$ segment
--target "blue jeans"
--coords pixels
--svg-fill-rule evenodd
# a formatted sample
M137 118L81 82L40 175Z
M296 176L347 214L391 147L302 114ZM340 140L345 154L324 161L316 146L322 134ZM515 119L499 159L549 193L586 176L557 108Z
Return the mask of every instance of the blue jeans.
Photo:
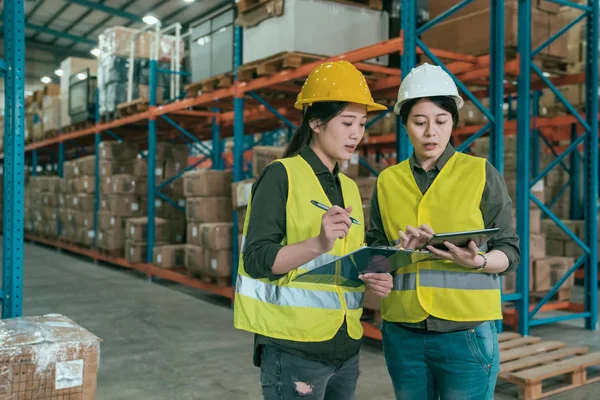
M342 364L331 364L309 360L282 351L275 347L267 345L263 348L261 368L261 383L264 400L283 400L303 398L314 400L354 400L356 386L359 374L359 353Z
M493 321L485 322L473 329L447 333L421 333L401 328L394 324L384 321L381 328L383 337L383 348L387 366L394 387L396 399L445 400L483 400L492 399L500 366L500 360L497 331Z

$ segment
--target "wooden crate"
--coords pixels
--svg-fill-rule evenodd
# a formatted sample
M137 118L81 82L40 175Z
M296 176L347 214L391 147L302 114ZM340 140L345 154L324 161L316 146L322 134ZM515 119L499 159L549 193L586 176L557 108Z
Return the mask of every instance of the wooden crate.
M600 368L600 352L589 353L588 347L568 347L565 343L558 341L545 341L538 337L523 337L517 333L508 332L499 334L500 362L500 373L498 379L502 381L506 381L517 385L519 389L519 400L536 400L577 388L600 380L600 376L589 377L586 369L595 366ZM548 379L564 377L565 385L558 387L548 387Z
M74 132L88 128L92 126L93 126L93 122L89 121L80 121L82 122L75 123L63 128L63 132L66 133Z
M198 95L198 92L205 93L209 93L219 89L232 87L233 83L233 73L226 73L197 82L190 84L185 86L185 90L188 97L193 97Z

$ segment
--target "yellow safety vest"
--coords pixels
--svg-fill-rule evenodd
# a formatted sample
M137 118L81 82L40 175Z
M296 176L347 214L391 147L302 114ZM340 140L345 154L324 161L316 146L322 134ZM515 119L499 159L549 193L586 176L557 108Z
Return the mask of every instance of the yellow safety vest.
M354 339L361 339L363 332L361 321L364 286L352 287L330 284L294 281L296 277L332 261L335 257L342 256L358 249L364 245L364 220L361 200L357 185L349 178L340 173L339 177L346 206L351 205L353 209L351 215L359 221L361 225L352 224L348 235L343 239L337 239L332 250L289 272L283 277L277 280L263 279L253 279L245 272L243 260L243 243L240 253L234 305L234 324L236 328L274 338L304 342L320 342L333 338L346 318L349 336ZM310 199L332 206L318 179L311 167L300 155L274 161L283 164L287 172L289 188L286 209L286 233L282 244L289 245L300 242L319 235L324 211L311 204ZM252 203L250 199L248 206L243 233L245 239ZM341 266L337 265L334 283L342 281Z
M416 226L427 224L436 232L443 233L447 232L482 229L484 225L480 204L486 180L486 160L459 153L455 153L443 168L424 196L416 183L408 160L385 170L380 174L377 184L378 200L385 232L390 243L397 239L399 230L404 230L407 225ZM499 275L472 271L455 263L444 260L432 261L430 256L415 254L411 265L395 272L393 289L389 296L382 300L382 318L387 321L413 323L423 321L430 315L443 319L455 321L474 321L502 319Z

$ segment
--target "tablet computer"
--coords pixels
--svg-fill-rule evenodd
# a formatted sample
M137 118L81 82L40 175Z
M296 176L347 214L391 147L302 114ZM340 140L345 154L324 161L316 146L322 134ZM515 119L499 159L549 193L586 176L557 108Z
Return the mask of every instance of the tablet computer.
M441 250L447 250L447 248L444 244L445 240L459 247L468 247L469 243L471 240L475 242L478 248L482 246L499 231L499 228L490 228L492 229L487 229L467 231L446 233L440 233L434 234L432 238L425 244L424 248L431 246Z

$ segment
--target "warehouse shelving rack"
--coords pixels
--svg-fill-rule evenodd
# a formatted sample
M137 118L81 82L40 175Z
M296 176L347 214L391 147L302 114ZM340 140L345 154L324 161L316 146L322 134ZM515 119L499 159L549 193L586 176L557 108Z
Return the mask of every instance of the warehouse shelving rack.
M582 306L567 304L544 304L550 295L532 308L529 304L529 269L526 261L518 269L518 293L503 296L504 301L516 301L516 308L505 315L514 323L517 317L519 332L528 335L529 327L574 318L585 318L587 329L595 329L597 312L597 291L593 290L597 282L597 248L591 245L597 238L597 203L598 164L597 157L598 139L597 99L592 99L591 90L598 87L597 41L588 40L588 72L549 78L533 78L518 71L539 72L530 60L540 49L530 50L530 21L531 0L520 0L519 5L519 51L516 59L504 60L503 1L491 0L491 55L475 56L427 48L417 36L468 5L473 0L466 0L421 27L415 27L416 8L413 1L403 0L402 33L400 37L327 59L357 62L400 51L402 71L368 64L360 64L364 71L378 75L370 85L375 97L394 99L402 76L414 66L417 54L424 54L451 73L463 93L481 109L490 122L482 126L466 126L455 131L459 149L464 151L479 137L490 132L490 160L499 170L503 170L503 139L505 135L517 135L519 156L517 212L519 216L518 231L521 238L522 260L527 260L529 240L528 208L531 182L529 168L539 172L538 161L529 157L530 124L543 133L547 142L576 138L551 166L561 164L569 151L581 145L586 145L586 179L593 187L586 199L586 226L588 231L584 244L589 251L585 272L586 303ZM103 132L120 139L148 141L149 181L153 181L154 176L150 164L156 157L157 123L161 122L194 143L201 153L212 159L213 168L224 169L226 160L232 161L234 181L246 179L248 167L243 154L255 144L250 134L280 129L281 120L289 136L299 117L289 103L267 102L259 92L267 89L294 92L298 89L286 84L305 77L321 60L244 82L237 80L237 70L242 64L242 28L235 27L234 85L158 107L155 103L156 77L157 72L156 59L151 64L151 102L147 111L28 145L24 150L32 153L32 161L39 162L37 150L57 148L59 175L66 155L65 144L94 137L92 151L96 151ZM576 113L549 118L529 117L529 94L550 85L556 86L585 83L588 89L588 107L584 117ZM94 249L86 249L65 242L26 235L30 240L71 251L94 259L137 270L147 275L169 280L231 298L233 294L233 287L220 287L190 278L178 272L159 269L150 264L154 236L149 234L148 263L132 265L125 260L108 257ZM397 132L377 137L370 137L363 150L396 153L397 162L407 158L412 150L400 123ZM582 10L585 14L588 38L598 37L598 0L589 0ZM517 120L503 121L502 104L505 97L517 93L520 106ZM183 128L176 118L192 118L201 126L202 138L212 140L211 150L198 141L197 135ZM537 311L558 308L579 311L557 318L533 319ZM584 119L588 134L583 137L555 127L568 127ZM142 125L148 120L148 131L134 135L114 133L121 128ZM23 151L18 158L7 146L5 160L6 181L10 182L10 159L23 162ZM151 217L157 191L157 187L149 183L148 208ZM233 152L224 156L222 138L233 136ZM364 323L366 337L381 338L378 328ZM9 225L5 207L5 257L7 253L7 236L19 227ZM504 73L520 77L518 88L503 82ZM488 89L469 92L467 84L487 81ZM232 283L236 280L237 241L233 240L234 250ZM549 0L560 5L583 7L564 0ZM490 108L485 108L478 99L491 97ZM5 186L5 202L15 201ZM233 216L233 236L237 237L237 217ZM544 207L544 211L563 228L559 221ZM12 272L21 265L7 262ZM153 218L149 218L149 231L154 232ZM569 272L573 273L584 261L579 261ZM564 33L571 23L552 38ZM263 135L263 140L270 141L270 135ZM196 110L192 107L202 107L208 110ZM557 90L552 91L563 100ZM361 164L369 166L362 158Z

